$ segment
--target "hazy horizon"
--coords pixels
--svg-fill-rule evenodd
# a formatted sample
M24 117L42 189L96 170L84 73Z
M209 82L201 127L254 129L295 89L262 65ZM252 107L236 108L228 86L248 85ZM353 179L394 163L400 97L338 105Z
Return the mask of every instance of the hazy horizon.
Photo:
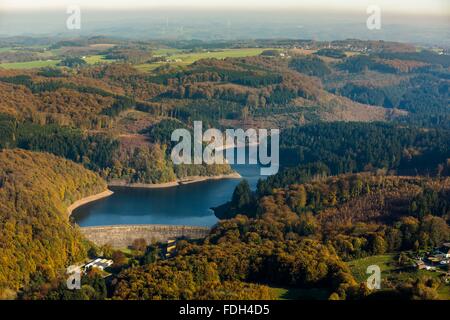
M184 40L192 39L207 40L229 40L263 38L287 38L323 40L336 40L352 38L367 40L378 40L410 42L421 44L450 46L449 17L445 14L433 15L430 10L416 13L411 9L401 13L392 10L385 12L382 6L382 30L367 30L366 21L369 15L366 11L366 3L373 3L364 0L355 8L346 10L347 6L325 8L319 9L319 4L331 1L322 0L306 9L288 9L282 8L269 10L268 1L252 9L233 7L222 9L206 6L199 10L192 7L183 9L177 8L133 10L134 0L129 1L130 7L126 10L117 10L113 5L117 1L111 1L111 6L104 10L95 9L83 0L76 2L81 4L81 30L67 30L66 25L68 14L62 4L60 9L48 5L55 1L37 1L31 7L44 2L48 4L39 9L19 10L19 4L24 4L28 1L18 1L15 6L8 6L12 1L0 1L0 36L51 36L68 37L100 35L139 39L161 39ZM447 8L447 1L431 1L430 8ZM178 0L173 0L168 3L176 4ZM304 6L311 1L302 2ZM243 2L250 4L253 0ZM351 0L345 3L355 3ZM151 3L161 3L159 0ZM407 4L402 0L402 5ZM372 1L375 3L384 1Z
M316 9L330 11L340 11L347 12L354 11L358 12L366 8L370 5L379 5L385 13L409 13L441 15L449 16L449 1L445 0L429 0L425 2L421 0L338 0L279 0L275 2L271 0L216 0L212 2L207 0L129 0L125 2L120 0L98 0L94 2L89 0L2 0L0 3L0 9L7 10L39 9L44 10L59 8L64 8L70 5L78 5L83 8L88 9L117 9L121 10L125 9L138 10L151 8L152 9L192 9L209 10L214 9L221 10L225 8L230 9L241 10L248 9L252 10L259 9L287 9L291 10L300 9Z

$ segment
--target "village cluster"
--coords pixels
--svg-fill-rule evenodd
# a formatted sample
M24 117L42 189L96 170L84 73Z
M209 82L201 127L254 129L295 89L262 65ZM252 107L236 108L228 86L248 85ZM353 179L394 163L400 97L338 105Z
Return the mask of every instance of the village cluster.
M426 269L424 270L435 271L445 268L446 269L442 271L447 271L450 263L450 243L445 243L440 247L435 249L430 252L423 257L419 257L416 261L416 266L419 270Z

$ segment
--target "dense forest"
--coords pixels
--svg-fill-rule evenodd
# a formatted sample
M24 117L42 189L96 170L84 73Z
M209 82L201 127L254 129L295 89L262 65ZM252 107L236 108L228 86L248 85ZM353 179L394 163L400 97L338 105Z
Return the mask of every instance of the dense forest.
M108 180L120 180L129 183L145 183L152 184L169 182L191 176L211 176L231 173L232 171L228 165L191 165L175 166L169 161L170 155L170 133L165 128L166 122L159 123L142 131L143 133L152 132L150 142L144 136L140 139L118 138L106 133L86 133L81 130L68 127L61 127L57 125L40 125L27 122L19 122L12 116L0 114L0 131L2 135L0 139L0 148L20 148L35 151L44 151L83 164L86 168L95 171ZM159 136L156 132L160 132Z
M280 142L282 164L286 167L294 165L308 165L312 163L322 163L328 167L330 174L335 175L343 173L367 171L381 169L388 171L392 170L403 175L413 175L420 174L424 175L449 174L444 169L450 156L450 132L446 130L435 129L425 130L413 127L406 128L402 126L383 123L341 123L324 123L283 130Z
M408 116L397 119L402 123L413 124L428 127L448 128L449 110L449 75L448 68L450 61L448 55L440 55L433 52L424 50L419 52L383 52L366 55L358 55L347 58L335 65L335 72L330 76L321 76L327 84L331 84L328 89L333 92L349 98L360 103L381 106L388 108L400 109L408 111ZM341 84L336 86L335 81L339 80Z
M275 175L259 181L256 192L256 196L264 196L270 194L272 190L312 179L349 173L368 172L379 174L394 174L402 176L432 176L441 177L450 176L450 132L446 130L423 130L419 128L407 128L397 125L382 123L344 123L338 122L307 125L282 131L280 145L281 171ZM233 196L230 202L216 209L216 215L221 218L236 214L243 208L250 210L249 203L256 200L251 196L242 198ZM250 187L239 185L235 192L243 193L241 189ZM257 209L253 204L253 212Z
M325 178L316 178L300 184L291 184L287 187L275 189L265 196L253 194L244 181L235 191L230 207L236 213L227 216L227 222L218 227L219 231L226 225L223 235L237 237L242 241L250 238L260 242L262 235L276 238L278 241L310 238L326 244L332 247L340 258L346 261L372 256L401 252L396 268L407 270L414 268L413 258L405 252L411 251L417 252L430 250L449 240L450 191L448 178L443 180L424 178L398 177L368 174L359 174ZM385 283L382 291L375 294L380 298L392 296L409 300L413 294L416 299L437 299L436 283L427 286L411 280L397 282ZM267 225L266 229L260 229L263 220ZM230 226L235 226L236 233L231 233ZM424 288L421 292L415 286L419 284ZM367 292L358 291L357 295L366 295ZM343 298L343 291L338 294Z

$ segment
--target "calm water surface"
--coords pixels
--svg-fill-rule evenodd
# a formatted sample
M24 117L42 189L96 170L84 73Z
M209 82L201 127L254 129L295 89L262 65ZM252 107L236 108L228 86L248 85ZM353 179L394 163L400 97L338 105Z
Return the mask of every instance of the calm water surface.
M114 194L109 197L80 207L75 210L72 217L81 226L91 226L133 224L158 224L200 226L212 226L218 221L210 208L220 205L230 200L235 187L241 181L238 179L225 179L221 180L214 180L179 186L171 188L151 189L111 187ZM233 169L240 173L247 180L254 190L260 177L260 165L234 165Z

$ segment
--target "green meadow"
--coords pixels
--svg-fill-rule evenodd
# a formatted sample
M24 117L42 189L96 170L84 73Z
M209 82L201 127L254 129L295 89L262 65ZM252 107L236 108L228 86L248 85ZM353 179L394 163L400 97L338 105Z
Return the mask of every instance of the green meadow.
M208 51L196 52L192 53L182 52L178 50L174 49L162 49L154 51L154 55L167 55L167 59L171 62L161 62L141 64L136 66L139 70L147 72L155 69L163 65L168 64L179 66L189 65L199 60L204 59L213 58L217 59L234 58L254 56L260 55L261 53L270 48L244 48L240 49L229 49L217 51Z
M112 62L114 60L109 60L104 58L106 57L103 55L90 55L92 56L87 56L83 59L89 64L104 63Z
M61 60L57 59L58 60L40 60L24 62L6 63L0 63L0 68L9 69L27 69L47 67L56 67ZM89 64L104 63L111 62L114 60L106 60L103 55L93 55L91 56L87 56L83 59Z
M169 62L163 61L165 62L148 63L136 65L137 68L142 71L147 72L151 71L163 65L169 64L177 66L182 66L189 65L199 60L211 58L217 59L234 58L256 56L270 48L254 48L228 49L217 51L188 52L184 52L178 49L158 49L152 52L156 56L166 56ZM0 67L7 69L25 69L47 67L55 67L61 60L45 59L33 61L10 63L1 63ZM84 60L89 64L104 63L113 62L113 60L107 60L104 55L92 55L84 57ZM50 58L55 52L48 51L41 56ZM10 51L12 48L0 48L3 51Z
M321 288L308 288L304 289L300 288L288 288L270 287L271 293L275 300L327 300L330 294L329 290Z
M27 69L36 68L49 67L53 67L57 65L60 61L61 60L40 60L36 61L23 62L7 63L2 63L0 64L0 68L11 69Z
M442 272L422 270L407 270L396 267L396 254L386 254L384 255L378 255L349 261L347 264L351 270L356 280L361 283L366 281L370 275L366 273L367 267L371 265L378 265L381 271L381 275L382 287L384 282L397 283L405 282L409 279L416 279L421 277L438 278L442 276ZM442 283L437 290L438 293L441 299L450 299L450 284Z

